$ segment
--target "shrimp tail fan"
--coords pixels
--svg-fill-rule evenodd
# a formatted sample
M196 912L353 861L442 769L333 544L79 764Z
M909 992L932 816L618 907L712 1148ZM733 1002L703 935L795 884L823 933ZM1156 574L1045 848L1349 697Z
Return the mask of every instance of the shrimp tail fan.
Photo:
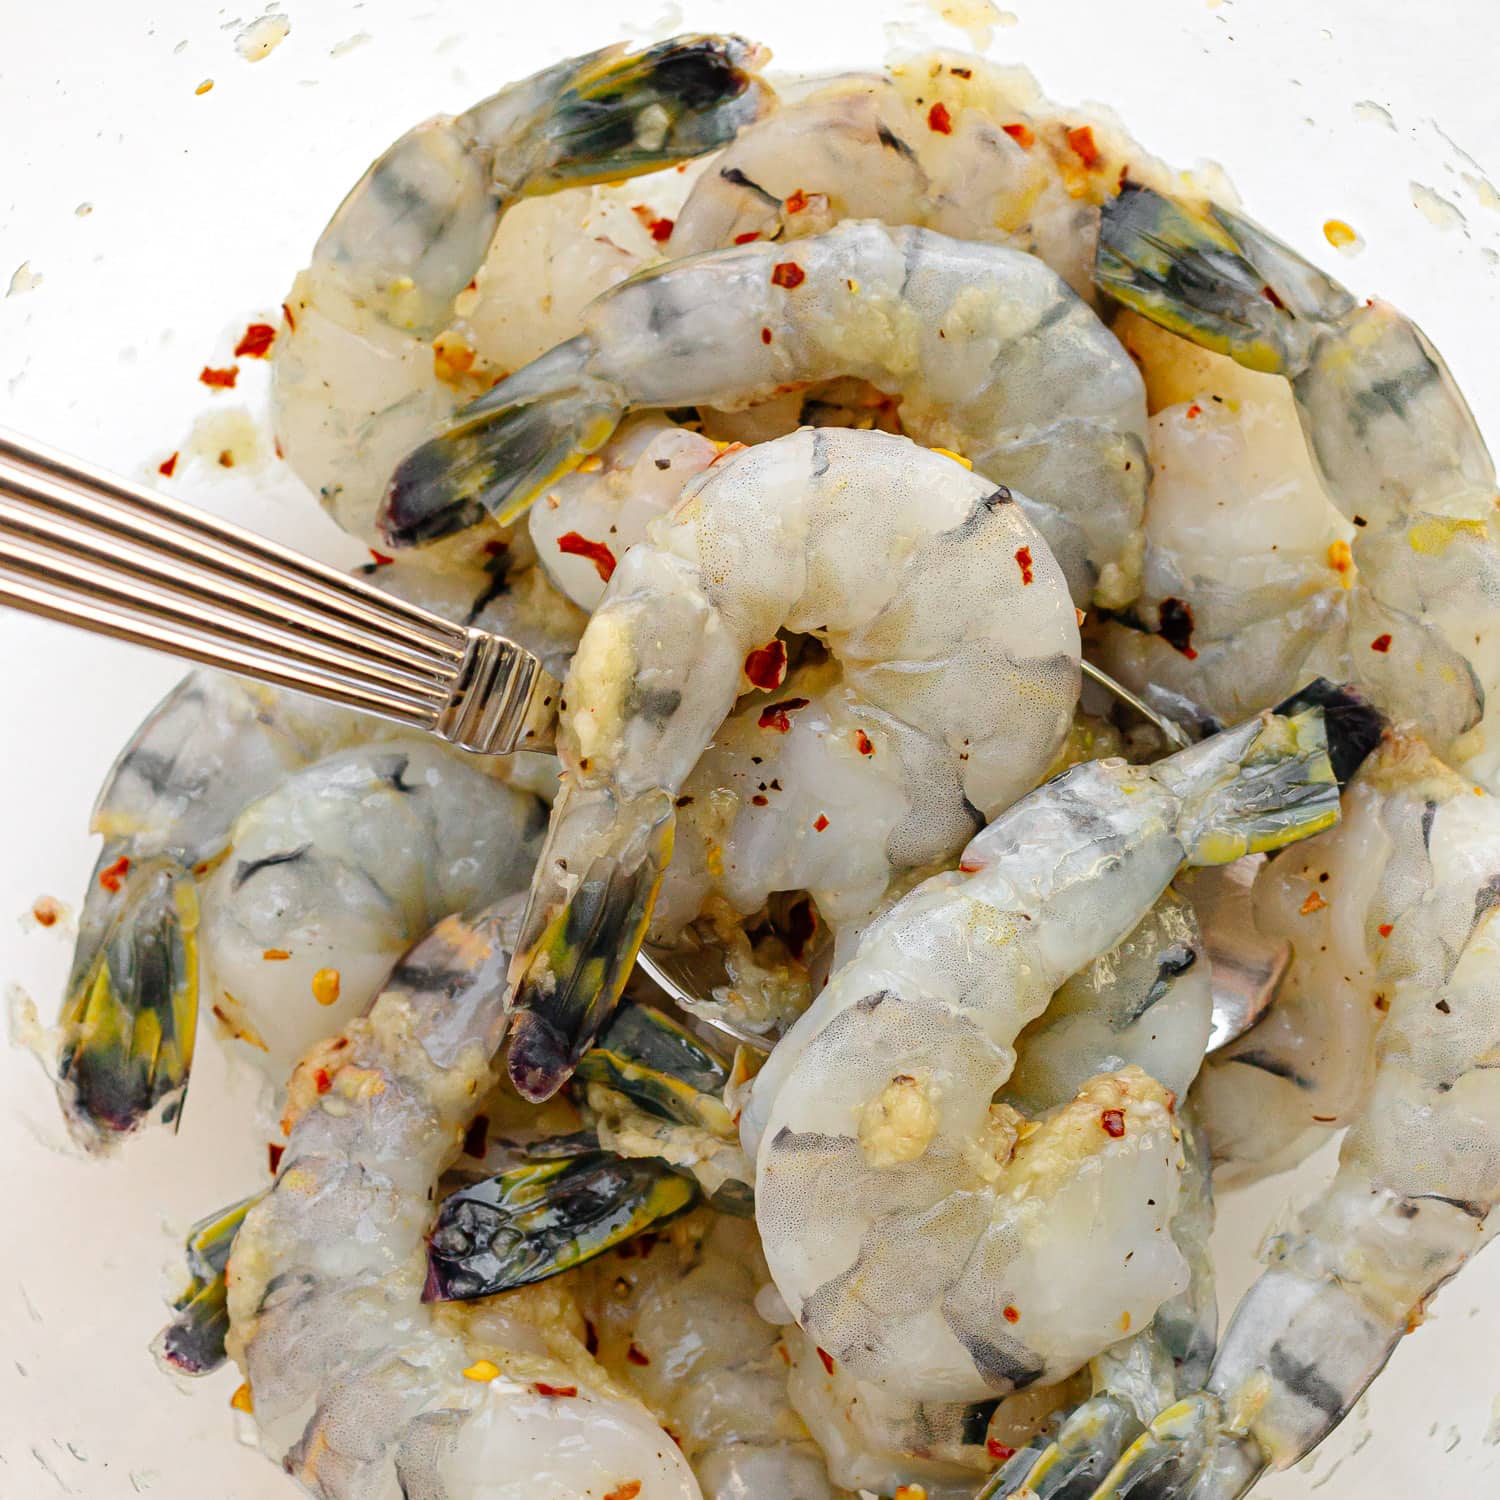
M382 536L391 547L404 548L438 540L476 524L489 514L507 525L524 512L534 498L608 440L624 413L624 403L611 386L585 373L592 346L586 335L579 335L537 359L456 414L446 427L405 456L391 477L376 521Z
M1381 740L1387 727L1387 719L1356 688L1348 684L1341 685L1317 677L1273 709L1275 714L1292 716L1316 707L1322 711L1330 763L1340 787L1344 787Z

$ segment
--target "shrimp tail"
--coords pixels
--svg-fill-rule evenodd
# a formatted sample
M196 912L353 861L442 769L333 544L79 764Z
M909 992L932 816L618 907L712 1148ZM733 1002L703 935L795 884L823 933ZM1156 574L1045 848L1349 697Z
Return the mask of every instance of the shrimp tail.
M71 1129L87 1150L103 1150L160 1106L165 1122L176 1123L192 1063L198 998L197 893L191 874L163 856L133 866L107 843L90 886L91 896L60 1016L58 1088ZM106 912L92 913L93 893L110 886L114 885Z
M577 876L560 869L554 849L568 846L573 832L569 817L557 818L538 865L538 873L513 966L515 1019L508 1060L509 1079L524 1097L540 1103L556 1092L611 1016L635 962L671 852L675 817L669 797L650 793L617 809L600 851ZM587 803L579 810L586 819L596 811Z
M1344 787L1380 742L1388 726L1387 718L1353 685L1333 683L1323 678L1316 678L1271 710L1276 714L1291 716L1315 707L1322 711L1330 763L1340 787Z
M1356 305L1347 290L1258 226L1227 208L1211 203L1198 210L1138 184L1126 183L1117 197L1104 204L1093 278L1097 286L1121 303L1172 332L1254 370L1294 377L1306 368L1319 333Z
M1154 764L1151 773L1183 799L1177 831L1191 865L1223 865L1247 854L1275 849L1333 826L1339 817L1339 783L1331 764L1323 708L1315 705L1286 716L1270 710Z
M539 132L543 139L527 143L544 154L545 166L529 174L529 191L543 190L539 183L560 188L629 178L720 148L765 112L775 96L755 71L770 59L768 49L735 35L684 34L634 52L617 44L576 60L566 85L551 103Z
M610 385L585 373L593 342L582 334L537 359L456 414L444 429L403 458L391 477L376 521L382 537L392 547L405 548L436 540L475 525L489 513L507 525L521 515L539 493L577 467L582 460L606 442L625 413L625 401Z
M1120 1457L1098 1488L1088 1493L1088 1500L1186 1500L1238 1500L1263 1472L1264 1464L1252 1439L1226 1439L1222 1408L1216 1398L1197 1392L1162 1411Z

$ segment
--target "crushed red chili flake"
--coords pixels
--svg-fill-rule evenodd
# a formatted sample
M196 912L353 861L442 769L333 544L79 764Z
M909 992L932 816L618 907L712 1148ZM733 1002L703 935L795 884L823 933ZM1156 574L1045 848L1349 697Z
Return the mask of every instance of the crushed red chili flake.
M592 562L601 580L608 583L617 565L617 559L607 544L587 539L574 530L559 536L557 546L563 554L584 557Z
M1020 1318L1020 1312L1014 1305L1006 1305L1002 1310L1002 1315L1007 1322L1014 1324L1018 1322Z
M771 280L774 285L790 290L802 284L806 277L804 269L797 262L780 262L773 269Z
M292 956L288 950L276 948L268 948L262 951L262 961L287 961Z
M200 372L199 381L210 388L233 388L236 384L239 371L237 367L219 368L204 366Z
M820 832L825 831L829 824L828 818L821 813L814 822L813 826L816 831Z
M1266 285L1262 287L1262 295L1278 309L1285 309L1285 303L1270 285Z
M1375 638L1371 643L1371 650L1384 654L1389 651L1392 643L1392 636L1386 632Z
M774 639L765 645L754 649L746 657L744 663L745 675L755 687L768 691L773 690L780 685L785 676L787 660L785 643L779 639Z
M1095 141L1091 126L1086 125L1067 129L1066 136L1068 145L1079 158L1086 169L1092 168L1100 159L1101 154Z
M785 734L791 728L789 714L807 706L811 700L804 698L791 698L774 703L765 708L758 717L758 726L763 729L772 729Z
M1023 586L1029 585L1034 581L1032 552L1028 546L1022 546L1013 554L1020 569Z
M269 1172L273 1175L276 1174L285 1151L285 1145L268 1141L267 1146Z
M132 866L128 856L122 855L107 868L99 872L99 885L112 894L118 893L123 878Z
M1002 126L1003 132L1014 140L1023 149L1029 150L1035 144L1035 135L1031 128L1023 122L1017 122Z
M801 959L808 943L816 931L818 920L816 910L810 898L805 898L791 906L787 916L784 935L789 951L795 959Z
M875 755L875 746L866 732L862 729L857 729L855 735L856 748L860 754L867 757Z
M1379 935L1384 938L1389 937L1393 930L1393 924L1389 923L1383 923L1378 926Z
M834 1371L835 1367L835 1362L832 1356L820 1346L817 1346L817 1353L827 1373L831 1375Z
M59 908L55 900L50 897L41 897L34 904L32 910L32 916L39 925L50 928L59 920Z
M784 201L783 206L788 214L800 213L806 209L808 202L808 195L800 188L793 191Z
M509 542L503 539L491 539L484 542L483 550L486 555L492 557L502 555L509 551Z
M270 324L257 322L249 324L234 350L235 357L265 358L276 336L276 329Z
M465 1132L462 1149L464 1154L474 1159L482 1159L486 1153L489 1124L488 1115L480 1114L475 1116Z
M1202 414L1202 407L1196 402L1189 406L1185 414L1188 419L1195 419Z
M1107 1109L1101 1112L1100 1123L1106 1134L1113 1138L1124 1137L1126 1128L1123 1109Z
M759 807L764 807L768 805L768 798L764 795L757 793L751 797L752 805Z
M648 1366L651 1362L650 1357L632 1341L627 1349L626 1357L629 1362L638 1366Z
M159 473L166 477L173 477L179 458L179 452L175 451L157 466Z
M577 1396L577 1387L572 1385L552 1385L546 1382L538 1381L533 1383L533 1387L537 1394L545 1397L568 1398Z
M606 1495L602 1500L635 1500L640 1495L642 1488L642 1481L633 1479L624 1482Z
M314 1078L315 1087L318 1094L322 1094L328 1092L332 1085L332 1078L326 1069L319 1068L315 1071Z
M764 344L771 344L773 336L769 327L763 326L761 330L761 339Z
M394 557L383 553L373 548L369 548L370 555L373 561L376 566L386 566L391 564L395 561Z
M222 467L229 468L234 467L235 461L232 450L224 449L219 452L217 459L218 464Z
M1301 915L1310 915L1324 908L1329 904L1315 891L1311 891L1299 909Z
M748 445L741 442L735 441L729 443L720 450L711 461L709 467L713 466L726 459L746 449Z
M597 1354L599 1347L599 1342L597 1330L591 1319L584 1317L585 1344L586 1352L592 1356Z
M283 314L289 329L294 333L296 330L296 325L295 318L289 305L285 303L281 304Z
M674 220L656 215L652 209L645 205L633 205L632 212L651 235L652 239L658 243L665 242L671 235L674 225Z
M990 1438L986 1442L986 1451L989 1457L999 1462L1004 1462L1012 1458L1017 1450L1002 1443L998 1439Z
M760 233L757 231L748 231L735 236L733 243L737 245L741 245L753 242L760 239Z
M1191 639L1194 623L1191 607L1183 600L1172 596L1162 599L1159 609L1159 623L1158 634L1171 646L1190 660L1196 659L1198 654L1191 644Z
M947 134L952 134L952 120L950 112L940 100L934 103L929 110L927 120L929 128L936 133Z

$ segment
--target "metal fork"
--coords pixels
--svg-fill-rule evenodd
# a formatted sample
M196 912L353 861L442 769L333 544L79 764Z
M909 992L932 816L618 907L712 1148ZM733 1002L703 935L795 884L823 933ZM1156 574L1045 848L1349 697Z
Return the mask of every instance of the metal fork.
M464 749L485 753L551 749L560 687L531 652L504 637L455 623L197 509L0 430L0 604L426 730Z

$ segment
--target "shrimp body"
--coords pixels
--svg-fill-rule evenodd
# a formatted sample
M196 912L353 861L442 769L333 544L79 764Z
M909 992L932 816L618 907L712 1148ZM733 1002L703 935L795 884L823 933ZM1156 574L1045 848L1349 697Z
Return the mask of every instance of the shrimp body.
M262 1448L313 1493L335 1500L450 1493L506 1500L606 1495L635 1479L641 1500L698 1500L699 1491L685 1461L642 1405L609 1380L584 1350L582 1318L553 1281L461 1309L424 1302L431 1195L442 1169L460 1154L464 1133L494 1080L490 1063L508 1024L504 975L514 911L503 904L474 919L448 918L410 952L368 1014L311 1054L293 1081L291 1136L274 1190L250 1211L234 1242L228 1269L229 1349L246 1373Z
M1373 1076L1363 1107L1346 1135L1333 1182L1264 1248L1268 1266L1243 1298L1214 1360L1206 1390L1163 1412L1097 1491L1101 1497L1127 1493L1143 1468L1165 1476L1196 1500L1230 1500L1243 1494L1266 1467L1287 1468L1332 1431L1383 1366L1400 1338L1420 1322L1425 1303L1494 1233L1493 1209L1500 1198L1500 1102L1491 1061L1500 1031L1500 941L1494 896L1500 885L1500 801L1443 765L1420 740L1390 736L1355 779L1384 838L1371 855L1375 873L1329 895L1334 910L1346 900L1389 1008L1375 1043Z
M1494 729L1482 721L1488 695L1500 682L1500 634L1490 602L1500 590L1500 521L1496 518L1494 468L1476 423L1439 354L1412 322L1383 302L1357 303L1348 291L1246 218L1214 204L1199 212L1145 188L1128 186L1105 210L1095 277L1100 287L1146 317L1243 365L1287 379L1311 455L1327 495L1353 530L1344 552L1359 582L1349 601L1348 650L1356 679L1396 721L1415 726L1454 761L1487 781L1500 765Z
M510 368L572 330L571 315L581 302L654 257L654 243L615 192L572 194L558 210L543 208L505 235L496 233L513 206L574 187L629 177L713 150L769 106L770 94L755 73L765 54L737 37L681 36L636 52L617 45L549 67L454 116L432 119L406 133L367 170L327 225L286 300L286 320L276 344L274 417L278 438L291 464L342 526L373 541L372 508L398 457L444 421L463 398L485 388L468 374L477 353L483 368ZM548 275L557 311L528 317L531 285L540 270ZM553 332L537 349L526 346L537 325ZM506 258L500 267L485 261L493 245ZM452 350L437 338L453 326Z
M605 440L629 409L698 404L734 410L801 383L852 375L901 398L904 427L920 439L963 453L984 476L1024 493L1026 509L1062 565L1077 600L1132 597L1138 562L1126 543L1136 540L1145 487L1143 387L1133 363L1084 302L1038 259L1003 247L952 240L926 230L852 221L794 245L750 243L645 271L599 298L584 314L584 332L503 382L401 463L386 497L380 524L392 545L410 545L470 525L485 508L506 519ZM1097 569L1089 558L1121 559Z
M510 1056L511 1078L528 1098L553 1093L608 1013L630 968L670 854L676 796L743 689L776 687L786 664L782 630L817 635L841 665L844 687L878 721L891 758L942 757L956 805L915 789L891 836L913 846L930 841L936 826L951 841L970 804L982 819L1034 784L1048 767L1068 728L1079 680L1077 624L1058 566L1009 493L949 459L884 433L807 429L739 454L697 477L676 509L623 557L581 641L564 690L559 743L565 772L515 964L519 1018ZM815 841L829 824L824 818L784 836Z
M859 1375L912 1397L964 1400L1064 1378L1187 1286L1186 1265L1166 1230L1177 1206L1183 1156L1170 1093L1137 1066L1090 1077L1070 1101L1038 1123L991 1099L1015 1070L1015 1040L1061 984L1135 928L1184 862L1214 864L1332 823L1338 794L1323 747L1320 713L1293 718L1265 715L1146 768L1109 760L1076 766L1007 809L965 848L959 871L929 879L866 929L857 948L758 1074L741 1133L757 1164L757 1217L776 1286L810 1336Z
M280 1081L315 1041L366 1010L396 958L441 917L485 903L524 884L531 872L546 813L539 799L496 782L458 754L420 736L338 751L289 777L235 819L224 857L201 890L200 946L213 983L214 1014L253 1059Z

